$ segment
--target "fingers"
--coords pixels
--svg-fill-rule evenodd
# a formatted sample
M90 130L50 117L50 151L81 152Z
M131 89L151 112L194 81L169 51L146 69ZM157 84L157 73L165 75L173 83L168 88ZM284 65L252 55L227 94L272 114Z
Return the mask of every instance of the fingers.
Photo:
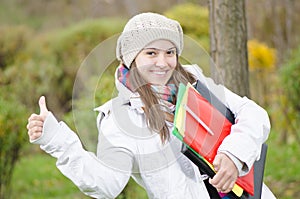
M35 121L39 121L44 122L44 120L45 118L39 115L35 114L30 114L32 115L28 118L28 122Z
M33 114L29 117L27 126L26 126L28 130L28 133L30 140L34 140L38 138L42 135L44 120L45 118L42 116L35 114Z
M226 176L226 174L222 175L223 174L219 172L215 177L218 177L215 179L213 178L212 180L218 180L218 178L221 178L221 180L220 180L215 184L212 185L215 186L218 191L218 192L227 193L231 191L232 190L235 183L236 179L231 176Z
M29 130L35 127L43 127L43 122L38 120L35 120L28 122L27 127L28 131Z
M213 162L213 165L216 172L218 172L221 164L222 158L221 159L220 155L217 154Z
M37 126L35 126L31 128L28 130L28 133L30 140L34 140L39 138L42 134L43 127Z
M220 192L227 193L231 191L235 183L238 176L238 172L236 167L233 162L229 157L224 154L217 154L213 163L213 164L217 172L215 176L211 179L208 181Z

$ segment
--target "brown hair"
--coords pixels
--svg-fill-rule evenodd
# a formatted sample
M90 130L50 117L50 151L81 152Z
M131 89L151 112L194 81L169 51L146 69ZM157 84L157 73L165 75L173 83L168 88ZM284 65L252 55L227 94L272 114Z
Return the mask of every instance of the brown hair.
M159 103L159 98L152 90L148 85L148 84L142 77L136 69L136 65L134 61L130 69L130 76L129 80L133 90L138 92L145 107L144 109L147 123L148 123L149 127L152 131L160 133L160 136L163 143L170 138L170 134L169 130L165 121L165 114L161 109ZM177 61L177 65L169 82L173 82L178 89L179 83L187 84L188 82L192 83L196 80L194 76L183 68L181 64Z

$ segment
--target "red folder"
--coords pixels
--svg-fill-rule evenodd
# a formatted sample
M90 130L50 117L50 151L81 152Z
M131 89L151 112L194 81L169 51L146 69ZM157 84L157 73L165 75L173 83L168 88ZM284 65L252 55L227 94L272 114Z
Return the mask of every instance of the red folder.
M209 91L205 85L198 81L194 89L191 85L186 87L180 87L179 89L185 89L184 91L180 90L180 94L185 95L185 100L178 100L176 107L176 110L180 108L185 110L185 114L178 115L175 111L175 118L185 116L183 119L184 132L181 132L183 142L200 155L207 161L212 164L218 149L225 137L230 134L232 124L234 123L234 117L230 110L216 97ZM245 176L238 178L236 183L247 192L252 195L254 195L254 175L253 168L251 168L250 172Z

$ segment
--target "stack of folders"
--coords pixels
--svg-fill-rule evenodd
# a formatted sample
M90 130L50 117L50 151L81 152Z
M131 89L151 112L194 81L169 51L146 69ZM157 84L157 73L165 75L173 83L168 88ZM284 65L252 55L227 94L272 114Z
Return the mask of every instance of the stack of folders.
M182 153L184 154L199 167L202 174L206 174L211 178L216 174L212 165L215 156L220 145L226 136L230 134L231 127L234 122L234 117L232 113L204 84L198 81L193 87L191 84L186 85L180 84L178 92L174 122L174 127L173 134L183 142ZM235 198L245 198L247 194L254 195L254 173L252 168L249 173L245 176L238 178L232 191L224 197ZM220 192L221 199L224 195Z

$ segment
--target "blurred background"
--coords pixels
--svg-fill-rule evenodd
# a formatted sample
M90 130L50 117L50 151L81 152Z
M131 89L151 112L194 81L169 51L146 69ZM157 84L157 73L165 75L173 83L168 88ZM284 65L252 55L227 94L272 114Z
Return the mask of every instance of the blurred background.
M38 146L29 144L26 127L27 119L31 113L39 111L37 102L40 95L46 95L48 108L53 111L58 118L64 120L75 129L72 105L86 107L87 111L81 115L80 119L87 122L83 132L87 137L91 135L91 141L96 135L95 122L91 122L90 118L95 117L91 105L80 99L72 101L73 86L77 71L87 56L98 44L116 34L121 32L124 25L131 16L140 12L149 11L161 13L179 21L183 27L185 33L201 45L209 53L209 16L207 0L95 0L51 0L0 0L0 167L0 199L9 198L87 198L66 178L58 171L55 165L55 159L43 153ZM299 24L300 14L300 1L290 0L246 0L246 5L248 37L248 51L251 98L267 110L271 119L272 129L268 142L268 150L264 181L278 198L286 199L299 197L300 191L300 165L298 161L300 149L300 131L298 127L300 122L300 28ZM94 106L98 106L111 98L114 89L113 80L114 69L119 64L115 61L102 73L101 82L95 90L95 101ZM131 180L125 189L118 198L147 198L146 193Z

